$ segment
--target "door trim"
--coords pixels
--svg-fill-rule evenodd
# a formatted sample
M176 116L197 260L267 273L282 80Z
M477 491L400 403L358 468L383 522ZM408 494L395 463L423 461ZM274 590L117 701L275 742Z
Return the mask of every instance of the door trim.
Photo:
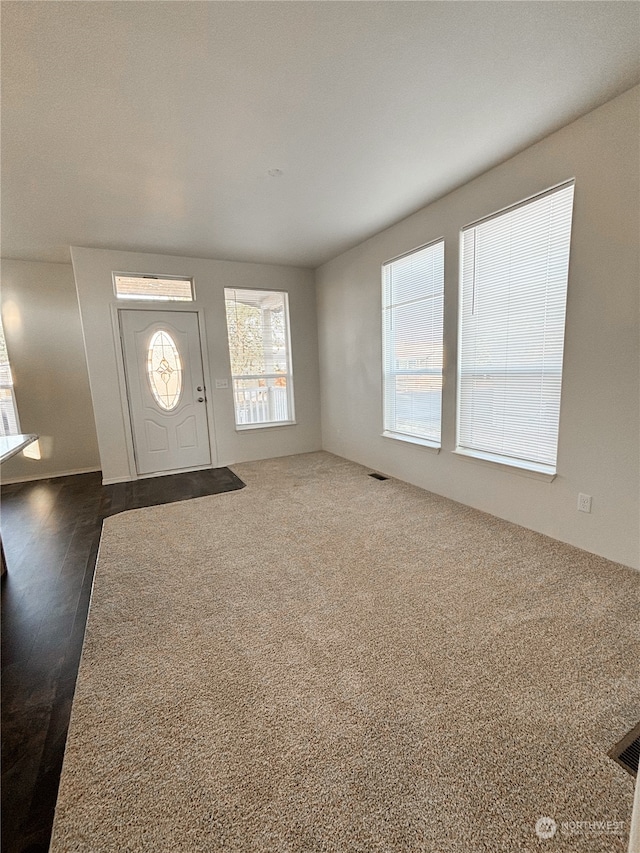
M112 330L116 360L122 421L125 435L129 473L129 481L172 474L175 470L152 474L138 475L134 450L134 442L126 380L124 355L119 316L119 311L151 311L173 313L196 313L200 340L201 357L206 393L205 407L206 411L211 459L210 465L178 470L204 470L218 467L218 455L212 401L212 386L208 355L208 348L203 310L190 303L183 305L168 305L149 302L137 303L133 300L125 306L120 303L111 303Z

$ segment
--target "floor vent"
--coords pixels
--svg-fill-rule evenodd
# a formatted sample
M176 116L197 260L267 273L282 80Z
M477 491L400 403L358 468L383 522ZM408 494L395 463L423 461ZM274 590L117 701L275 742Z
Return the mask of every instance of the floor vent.
M369 476L380 481L383 481L389 479L389 478L381 474L377 473L370 473Z
M640 723L610 750L609 755L612 758L633 776L637 776L639 766L640 754Z

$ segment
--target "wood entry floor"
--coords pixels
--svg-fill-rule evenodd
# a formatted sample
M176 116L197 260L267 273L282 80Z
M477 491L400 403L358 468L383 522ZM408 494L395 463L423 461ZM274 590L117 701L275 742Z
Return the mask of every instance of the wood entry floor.
M9 572L2 578L2 853L44 853L48 850L74 690L82 646L102 523L102 519L121 511L234 490L244 485L227 467L146 479L104 487L99 472L3 486L2 493L2 535Z

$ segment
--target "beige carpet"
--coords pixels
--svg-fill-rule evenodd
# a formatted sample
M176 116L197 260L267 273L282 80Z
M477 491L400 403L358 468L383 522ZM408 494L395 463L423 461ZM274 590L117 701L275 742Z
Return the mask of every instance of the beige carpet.
M634 780L605 753L639 719L639 573L394 480L376 481L363 468L323 452L233 466L247 486L244 490L131 512L106 519L59 796L52 848L53 853L268 851L272 853L377 851L459 853L478 851L623 851L626 847ZM556 820L555 837L541 841L534 829L540 816Z

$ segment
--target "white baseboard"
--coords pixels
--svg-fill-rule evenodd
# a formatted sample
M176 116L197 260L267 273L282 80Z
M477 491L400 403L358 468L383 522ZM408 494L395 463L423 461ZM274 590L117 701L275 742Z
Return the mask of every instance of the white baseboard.
M101 468L89 467L85 468L40 474L33 476L26 476L10 478L1 478L1 484L6 485L48 479L87 473L92 473L100 471Z
M103 478L102 485L109 485L121 483L126 482L130 482L134 479L130 476L125 476L123 477Z

